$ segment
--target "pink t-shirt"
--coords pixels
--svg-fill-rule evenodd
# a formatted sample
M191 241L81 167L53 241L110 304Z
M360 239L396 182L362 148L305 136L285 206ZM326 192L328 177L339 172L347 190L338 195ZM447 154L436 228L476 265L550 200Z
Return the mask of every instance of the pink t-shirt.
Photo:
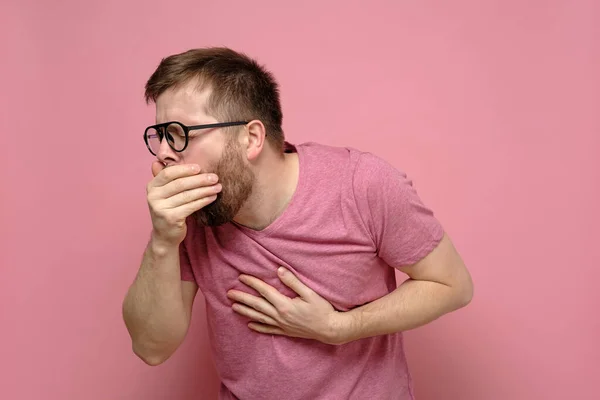
M281 264L294 272L298 278L340 310L346 311L382 297L397 288L393 267L411 264L426 256L441 240L444 231L431 211L423 204L406 176L378 157L353 149L305 143L297 146L288 145L288 151L297 151L299 158L299 182L292 200L279 218L264 230L255 231L233 223L214 228L200 227L189 221L188 234L181 247L181 263L182 279L196 281L205 297L208 328L214 358L221 381L220 399L261 400L413 399L413 390L403 347L403 337L401 333L368 338L337 346L310 340L260 334L248 328L248 319L235 313L225 293L233 288L257 294L237 280L241 273L254 275L291 297L297 296L278 279L276 271Z

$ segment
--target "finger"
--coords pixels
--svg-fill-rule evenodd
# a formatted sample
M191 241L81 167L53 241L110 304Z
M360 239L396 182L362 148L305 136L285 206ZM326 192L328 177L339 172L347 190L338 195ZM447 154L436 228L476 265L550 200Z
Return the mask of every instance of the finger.
M254 321L264 324L275 326L278 326L278 323L272 318L264 314L259 312L252 308L240 303L232 304L232 309L237 313L241 315L249 318Z
M264 297L267 301L273 305L278 309L286 306L286 305L291 299L279 292L278 290L259 279L248 275L240 275L239 280L245 284L254 289Z
M164 204L166 208L173 208L178 207L202 198L217 195L222 189L221 184L213 185L212 186L193 189L184 191L166 199Z
M172 181L176 179L188 176L197 175L200 171L199 166L195 164L186 164L184 165L176 165L164 168L157 174L153 180L153 186L158 187L163 186ZM153 163L153 172L154 168L158 169L158 167L154 167Z
M261 313L266 315L272 318L276 318L278 315L278 313L274 306L265 299L260 297L255 296L241 291L235 290L231 290L227 293L227 297L232 300L250 307Z
M178 219L185 219L193 213L201 209L209 204L213 202L217 199L217 195L211 195L213 196L204 197L175 208L172 210L175 210Z
M305 299L309 298L315 295L315 292L307 286L302 283L292 272L281 266L278 270L278 275L281 281L301 297Z
M160 171L162 171L165 167L165 165L161 162L156 160L156 161L153 162L151 168L153 176L154 177L156 177Z
M162 187L156 188L154 195L164 199L168 198L188 190L217 185L218 178L217 175L210 173L203 173L190 176L186 176L175 179L164 185Z
M291 336L286 334L286 332L281 329L281 328L269 325L262 324L254 322L250 322L248 325L249 328L257 332L267 334L280 335L282 335Z

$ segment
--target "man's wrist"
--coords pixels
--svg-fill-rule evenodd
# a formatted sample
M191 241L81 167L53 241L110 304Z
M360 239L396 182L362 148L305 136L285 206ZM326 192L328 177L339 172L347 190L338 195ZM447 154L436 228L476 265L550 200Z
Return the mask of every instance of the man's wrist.
M329 343L337 345L345 344L353 340L356 336L356 332L358 325L356 313L350 312L340 312L336 311L332 316L330 334L328 338Z
M166 256L174 251L178 251L179 244L174 243L163 239L154 232L153 232L151 236L150 246L151 252L157 257L162 257Z

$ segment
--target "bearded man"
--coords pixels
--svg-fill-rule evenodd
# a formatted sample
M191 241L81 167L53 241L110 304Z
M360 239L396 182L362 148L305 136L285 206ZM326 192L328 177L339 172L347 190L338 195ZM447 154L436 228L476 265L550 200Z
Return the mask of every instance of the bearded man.
M421 200L406 175L377 156L351 148L314 143L293 144L285 141L278 85L272 74L247 55L225 48L192 49L163 59L146 84L146 100L156 105L156 122L143 133L146 146L156 159L152 165L153 178L147 185L147 199L153 228L139 271L125 298L122 313L132 340L133 352L149 365L160 365L174 353L187 335L195 296L200 288L206 300L206 320L214 359L221 382L219 398L249 400L414 399L413 388L403 346L403 332L424 325L471 302L473 286L469 272L439 221ZM405 272L409 279L397 286L394 270Z

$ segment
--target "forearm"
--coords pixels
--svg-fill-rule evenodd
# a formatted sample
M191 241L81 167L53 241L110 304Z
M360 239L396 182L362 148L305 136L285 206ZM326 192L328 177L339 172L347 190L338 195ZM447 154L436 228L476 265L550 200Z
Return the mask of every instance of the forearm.
M156 240L151 240L146 248L141 266L134 282L126 295L123 305L123 317L132 339L134 350L138 353L150 354L157 353L161 354L172 352L183 339L187 331L189 318L183 301L181 280L180 275L178 247L158 244Z
M370 303L339 315L336 328L337 342L344 343L363 338L410 330L424 325L435 320L443 315L462 307L469 302L468 296L453 287L436 282L426 281L418 281L409 279L392 292Z

